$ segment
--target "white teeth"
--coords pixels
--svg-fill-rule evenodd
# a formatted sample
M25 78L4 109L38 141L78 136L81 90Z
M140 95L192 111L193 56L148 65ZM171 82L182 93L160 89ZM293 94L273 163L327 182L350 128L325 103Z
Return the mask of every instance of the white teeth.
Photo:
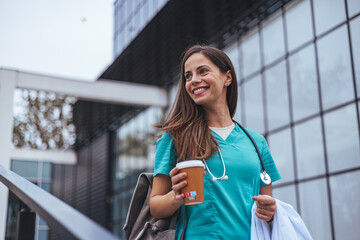
M205 88L198 88L200 89L196 89L194 92L194 94L195 94L201 91L205 90Z

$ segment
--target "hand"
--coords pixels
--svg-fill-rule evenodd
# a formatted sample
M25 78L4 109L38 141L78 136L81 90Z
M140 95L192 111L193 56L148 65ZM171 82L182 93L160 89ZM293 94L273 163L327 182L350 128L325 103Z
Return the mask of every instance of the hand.
M184 198L185 197L184 194L181 194L181 189L183 189L186 185L187 187L187 181L185 180L187 175L185 172L181 173L179 173L179 169L176 167L174 167L170 172L169 174L171 178L172 191L173 190L175 194L175 199L179 200Z
M182 199L186 196L183 194L181 194L181 189L183 189L186 185L187 187L187 181L185 180L187 175L185 172L181 173L179 173L179 169L176 167L174 167L170 172L169 174L171 178L171 181L172 189L175 194L175 199L180 200L178 199ZM204 171L204 176L206 175L206 171Z
M256 201L257 208L256 213L256 215L258 218L268 222L272 220L276 209L276 201L274 198L267 196L263 195L259 195L257 196L253 196L253 198L252 199Z

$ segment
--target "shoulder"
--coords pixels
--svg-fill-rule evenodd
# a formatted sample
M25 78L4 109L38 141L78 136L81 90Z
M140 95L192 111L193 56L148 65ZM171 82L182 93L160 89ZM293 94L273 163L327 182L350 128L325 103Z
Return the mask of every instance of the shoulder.
M173 139L169 133L167 132L163 132L161 136L157 141L156 144L156 148L157 150L167 148L165 149L169 149L173 148Z
M245 128L245 129L251 136L257 144L262 144L266 143L266 141L264 137L264 136L253 130L248 128Z
M161 136L157 141L156 144L159 144L168 142L172 143L173 140L170 134L166 132L163 132Z

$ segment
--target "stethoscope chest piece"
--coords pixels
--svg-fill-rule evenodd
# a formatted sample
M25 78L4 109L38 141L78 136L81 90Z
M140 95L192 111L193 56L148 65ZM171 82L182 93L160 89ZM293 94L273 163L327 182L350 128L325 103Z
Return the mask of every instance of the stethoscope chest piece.
M263 182L267 185L271 183L271 177L264 171L260 173L260 177Z

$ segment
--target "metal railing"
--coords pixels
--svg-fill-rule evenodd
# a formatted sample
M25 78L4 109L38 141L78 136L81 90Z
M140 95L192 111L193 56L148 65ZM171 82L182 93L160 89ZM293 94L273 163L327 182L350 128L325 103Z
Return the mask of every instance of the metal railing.
M120 239L107 230L84 215L44 190L20 176L0 165L0 181L24 203L46 221L48 225L64 239L99 240L97 239L106 240L118 240Z

